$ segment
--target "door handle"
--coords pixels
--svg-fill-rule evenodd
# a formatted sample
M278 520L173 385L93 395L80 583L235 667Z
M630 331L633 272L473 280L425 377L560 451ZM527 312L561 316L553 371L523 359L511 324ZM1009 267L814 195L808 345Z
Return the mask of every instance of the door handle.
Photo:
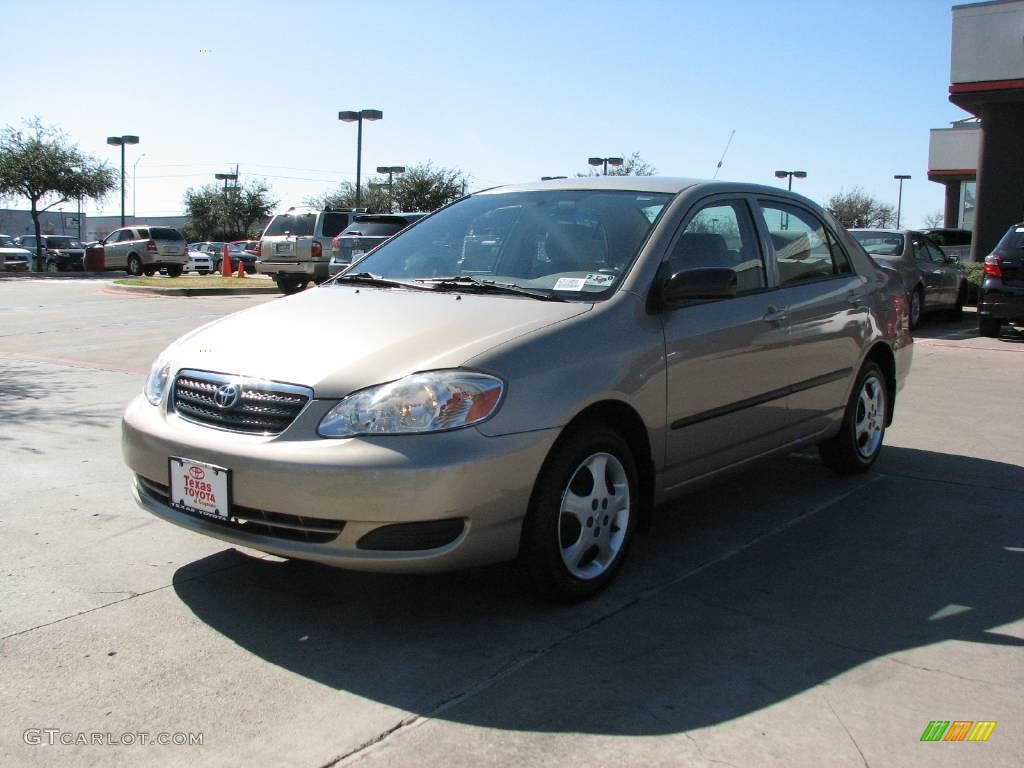
M763 320L778 325L782 324L787 319L787 312L786 308L777 308L775 305L769 304L767 308L767 312L763 315Z

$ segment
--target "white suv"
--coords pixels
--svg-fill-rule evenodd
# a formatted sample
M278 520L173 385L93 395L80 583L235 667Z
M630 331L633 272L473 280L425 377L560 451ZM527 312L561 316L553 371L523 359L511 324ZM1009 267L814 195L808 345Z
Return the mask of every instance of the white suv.
M274 216L264 231L259 244L258 252L257 271L271 276L281 291L287 294L298 292L306 287L311 280L319 284L329 277L328 267L330 258L331 241L347 227L358 213L364 213L365 209L344 209L332 208L318 209L293 207Z
M114 231L99 244L103 251L105 269L112 270L124 269L133 276L152 275L160 269L165 269L169 277L179 277L188 262L188 251L185 238L176 228L156 226L151 227L143 225L122 228Z

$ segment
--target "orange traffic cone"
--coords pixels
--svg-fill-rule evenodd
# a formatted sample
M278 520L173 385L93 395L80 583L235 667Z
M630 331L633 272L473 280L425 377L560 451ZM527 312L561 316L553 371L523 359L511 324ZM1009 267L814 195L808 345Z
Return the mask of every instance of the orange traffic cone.
M224 244L221 263L221 272L223 277L232 277L232 271L228 245Z
M244 262L240 257L237 273L237 278L243 278L246 276Z

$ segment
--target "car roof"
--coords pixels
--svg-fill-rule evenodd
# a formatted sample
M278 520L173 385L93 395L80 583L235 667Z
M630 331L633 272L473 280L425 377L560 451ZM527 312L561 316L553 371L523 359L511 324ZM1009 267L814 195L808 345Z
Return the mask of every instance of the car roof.
M514 184L495 187L480 191L474 194L498 194L510 192L539 191L556 189L573 190L617 190L641 192L676 194L690 188L699 186L709 193L722 192L740 192L766 194L777 194L797 198L802 197L779 187L739 182L713 180L694 178L655 176L583 176L580 177Z
M877 232L895 235L903 235L910 232L918 232L918 230L907 230L905 229L899 230L881 227L863 227L859 228L847 228L847 231L851 232Z

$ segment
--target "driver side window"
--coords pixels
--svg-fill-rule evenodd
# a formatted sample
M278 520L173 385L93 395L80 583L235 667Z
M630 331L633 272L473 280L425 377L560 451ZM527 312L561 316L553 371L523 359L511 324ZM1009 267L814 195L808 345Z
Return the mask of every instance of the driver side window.
M747 206L742 200L717 202L700 209L690 220L673 247L668 259L671 273L704 268L727 268L737 272L737 294L763 289L767 286L764 259L760 252Z

